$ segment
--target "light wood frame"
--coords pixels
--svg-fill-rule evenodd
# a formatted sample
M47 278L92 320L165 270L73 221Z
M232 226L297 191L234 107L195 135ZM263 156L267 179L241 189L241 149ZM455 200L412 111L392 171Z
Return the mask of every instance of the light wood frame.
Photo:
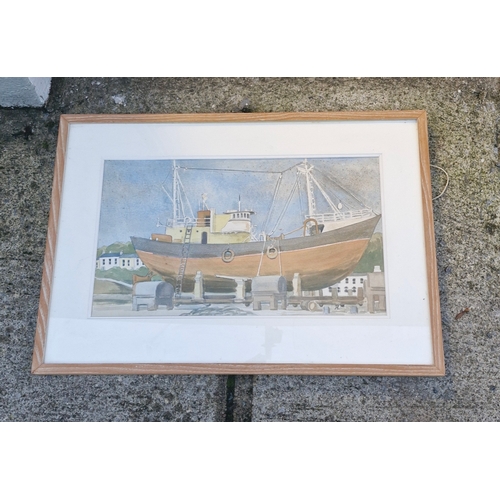
M32 367L32 374L249 374L280 374L390 376L441 376L445 373L433 222L431 184L426 111L417 110L407 111L297 113L208 114L146 115L61 115L60 124L44 264ZM212 364L187 363L131 364L49 364L44 362L51 288L54 271L54 260L60 214L62 189L69 130L71 124L122 123L190 123L194 122L213 123L310 121L339 121L412 120L417 122L420 162L421 188L425 226L426 261L433 357L433 363L429 365L302 364L260 363L234 363Z

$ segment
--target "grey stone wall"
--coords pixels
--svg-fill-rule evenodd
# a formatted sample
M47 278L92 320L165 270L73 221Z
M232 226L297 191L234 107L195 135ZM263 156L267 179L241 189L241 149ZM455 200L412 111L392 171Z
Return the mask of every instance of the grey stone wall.
M468 78L442 79L419 78L403 79L272 79L260 78L236 79L54 78L47 106L40 109L0 109L0 417L0 421L173 421L275 421L486 421L500 420L499 356L500 352L500 161L498 153L500 122L500 83L498 79ZM387 109L425 109L428 113L431 162L448 170L451 184L443 197L434 202L435 225L446 363L445 378L258 376L31 376L30 369L60 113L158 113L382 110ZM437 195L444 183L443 175L433 170L433 188ZM468 307L470 312L455 320L456 314Z

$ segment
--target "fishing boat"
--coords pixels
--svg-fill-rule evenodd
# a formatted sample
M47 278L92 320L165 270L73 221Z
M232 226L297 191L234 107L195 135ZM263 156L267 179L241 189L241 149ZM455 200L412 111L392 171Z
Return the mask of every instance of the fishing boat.
M203 276L205 290L211 292L225 292L234 290L237 280L249 281L258 276L285 276L290 289L293 278L300 275L302 290L308 291L319 290L338 282L351 273L361 258L380 218L371 208L363 207L352 210L344 210L340 202L335 203L312 174L314 166L306 160L290 168L296 168L297 181L290 193L278 220L283 217L295 190L299 188L299 177L305 178L308 206L299 227L286 234L275 235L277 223L271 231L257 234L252 230L252 217L255 213L252 209L242 208L240 199L238 208L218 214L214 208L208 208L205 197L201 206L194 217L180 176L179 167L173 162L172 193L167 193L173 205L172 218L167 221L165 232L152 234L150 238L130 237L138 255L150 270L175 286L176 294L192 291L197 276ZM331 210L325 213L317 213L314 186L322 194ZM272 197L277 196L280 179Z

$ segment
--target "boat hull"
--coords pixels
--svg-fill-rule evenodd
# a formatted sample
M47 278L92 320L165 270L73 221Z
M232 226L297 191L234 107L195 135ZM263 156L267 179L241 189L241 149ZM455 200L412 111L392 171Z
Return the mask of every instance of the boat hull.
M352 272L361 258L381 216L377 215L368 220L364 220L346 227L316 235L297 238L269 240L264 242L253 242L237 244L191 244L183 281L183 291L193 291L195 274L199 271L203 274L205 290L217 292L234 290L235 282L218 276L227 276L250 279L256 276L283 275L290 286L295 273L300 273L302 290L317 290L333 285ZM182 244L156 241L143 238L133 237L131 239L138 255L148 268L159 275L165 280L174 284L182 261Z

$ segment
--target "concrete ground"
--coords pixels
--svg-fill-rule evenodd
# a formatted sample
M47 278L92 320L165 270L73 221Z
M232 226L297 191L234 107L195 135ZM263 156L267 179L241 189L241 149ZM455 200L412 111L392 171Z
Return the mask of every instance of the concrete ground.
M500 160L498 152L500 129L500 79L474 78L437 79L423 78L399 79L272 79L260 78L234 79L54 78L47 106L41 109L0 109L0 201L0 421L431 421L500 421L500 285ZM157 113L381 110L424 109L428 112L431 162L448 170L451 182L444 196L434 202L434 211L446 365L445 378L290 376L31 376L30 371L60 113ZM438 171L431 172L436 195L444 184L443 175ZM454 319L466 307L470 312Z

